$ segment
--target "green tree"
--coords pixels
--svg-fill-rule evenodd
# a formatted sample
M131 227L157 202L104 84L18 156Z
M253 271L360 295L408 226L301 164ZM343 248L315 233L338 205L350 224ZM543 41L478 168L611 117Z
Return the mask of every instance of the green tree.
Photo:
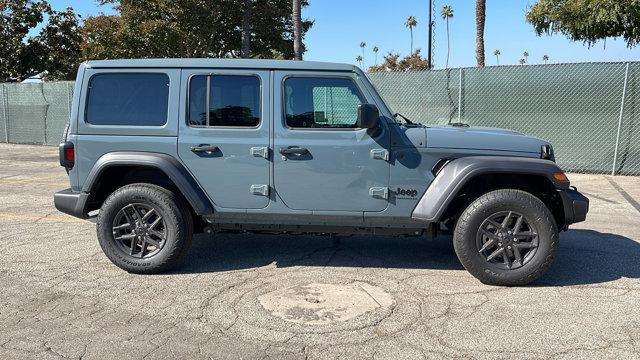
M233 56L233 50L240 50L240 33L236 38L234 30L240 28L241 18L241 7L236 3L226 0L217 1L206 4L196 0L187 0L183 1L169 0L160 1L156 0L145 1L127 0L103 0L103 3L116 3L115 9L120 13L118 24L120 28L118 32L123 50L124 56L135 58L197 57L218 57Z
M498 49L497 48L494 52L494 56L496 57L496 64L499 65L499 58L501 54L501 51Z
M43 14L49 10L48 4L44 1L20 0L2 0L0 3L0 82L15 81L19 81L34 74L34 63L31 57L35 49L29 49L30 46L26 40L29 31L35 28L39 23L43 21Z
M545 54L546 55L543 55L542 59L545 64L547 64L549 60L549 56Z
M398 63L400 56L399 54L391 52L384 56L383 55L383 60L382 64L370 67L368 70L370 72L375 72L394 71L398 71Z
M110 59L127 57L131 57L131 52L121 24L122 18L118 15L98 15L85 19L81 32L83 41L81 47L82 59Z
M120 17L115 18L118 28L115 33L122 49L103 49L102 53L117 53L122 56L136 58L159 57L238 57L242 55L242 24L245 13L244 0L221 0L213 1L191 0L102 0L102 3L114 3ZM293 4L291 0L255 0L250 3L251 13L261 15L248 17L250 32L250 56L255 57L269 57L275 52L281 53L287 58L294 58L294 33ZM313 23L305 19L301 25L301 39ZM114 31L109 29L98 30L94 27L92 31L97 34L112 36ZM111 21L97 21L93 25L115 23ZM307 6L307 0L300 0L300 7Z
M520 59L519 62L520 65L522 65L526 64L526 60L524 59Z
M640 1L636 0L539 0L529 8L525 20L532 25L538 35L559 33L563 34L573 41L582 41L590 46L601 40L611 37L623 37L629 47L636 46L640 40L640 33L638 24L640 24Z
M485 66L484 32L486 17L486 0L476 0L476 56L477 64L480 68Z
M529 55L530 55L528 51L524 51L523 54L523 58L524 56L525 63L528 63L528 59Z
M450 55L450 38L449 23L449 19L453 17L454 13L450 5L444 5L441 11L441 16L446 22L447 44L447 51L446 64L445 68L448 68L449 61Z
M420 55L421 49L416 49L412 54L402 59L398 64L398 69L401 71L421 71L430 69L428 60Z
M405 26L410 29L410 50L413 55L413 28L418 24L417 20L414 16L410 16L406 19L405 24Z
M428 60L420 55L420 49L416 49L414 53L401 59L398 53L390 53L385 56L382 64L377 66L373 66L369 68L368 72L406 71L420 71L429 70L429 65Z
M365 52L366 42L362 41L361 41L360 45L359 45L362 51L362 59L363 65L364 67L365 56Z
M360 55L359 54L356 58L356 60L359 64L359 65L362 69L363 65L363 57Z
M377 67L377 61L379 49L377 46L374 46L372 50L374 54L375 58L375 64Z
M47 23L36 37L29 39L29 46L32 50L29 55L34 64L34 69L38 72L43 71L47 72L46 78L49 80L74 80L77 72L78 65L81 61L81 46L82 38L79 29L80 18L70 7L62 11L50 11Z

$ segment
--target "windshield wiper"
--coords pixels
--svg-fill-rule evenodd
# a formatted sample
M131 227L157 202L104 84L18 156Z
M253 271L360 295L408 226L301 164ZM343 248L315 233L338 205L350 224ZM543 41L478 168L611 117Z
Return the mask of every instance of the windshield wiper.
M396 113L392 116L395 118L400 117L408 124L413 125L414 123L410 120L401 114L400 113Z

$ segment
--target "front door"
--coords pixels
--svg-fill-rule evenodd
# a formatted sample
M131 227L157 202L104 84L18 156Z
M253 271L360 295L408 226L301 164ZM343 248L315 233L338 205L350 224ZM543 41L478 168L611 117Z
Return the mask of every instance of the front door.
M268 206L270 189L269 176L270 171L269 152L269 71L215 70L205 71L201 70L184 70L182 77L183 94L187 94L185 114L186 118L181 123L179 131L178 151L181 159L218 208L243 209L260 209Z
M274 115L276 120L274 124L274 184L277 194L288 208L299 210L361 212L366 211L383 211L387 206L389 172L388 151L389 134L383 126L377 133L356 127L358 105L365 103L374 103L355 73L299 72L276 72L274 78L274 94L282 94L275 97Z

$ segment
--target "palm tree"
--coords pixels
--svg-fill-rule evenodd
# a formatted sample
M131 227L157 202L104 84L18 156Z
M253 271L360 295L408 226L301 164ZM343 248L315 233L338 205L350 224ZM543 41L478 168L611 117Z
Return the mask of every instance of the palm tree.
M294 34L294 56L295 60L302 60L303 49L302 42L302 30L301 7L301 0L293 0L293 12Z
M362 41L361 42L359 46L361 47L362 51L362 60L364 65L365 52L366 42Z
M450 5L444 5L441 11L441 15L443 19L445 19L446 23L447 41L447 51L446 64L445 68L448 68L449 59L450 55L450 44L449 23L449 19L453 17L454 15L453 11Z
M549 56L545 54L546 55L543 55L542 59L545 64L547 64L549 59Z
M520 65L522 65L526 64L526 60L524 59L520 59L519 62Z
M413 54L413 27L417 26L418 23L416 18L413 16L409 16L406 20L404 25L410 29L410 34L411 40L410 44L411 54Z
M524 51L523 56L526 63L528 63L528 59L529 55L528 51Z
M476 0L476 56L477 64L480 68L485 66L484 34L486 15L486 0Z
M494 52L494 56L495 56L497 61L497 65L499 65L499 56L501 55L501 51L498 49L497 48Z
M363 63L363 57L360 55L359 54L356 58L356 62L357 60L359 64L362 69Z
M379 50L380 49L376 46L374 46L372 50L375 55L375 64L377 67L377 58Z

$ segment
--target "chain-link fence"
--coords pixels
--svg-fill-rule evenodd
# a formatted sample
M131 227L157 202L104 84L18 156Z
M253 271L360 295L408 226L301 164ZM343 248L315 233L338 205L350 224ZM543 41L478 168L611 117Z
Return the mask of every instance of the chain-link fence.
M393 111L401 113L414 121L429 124L465 123L474 126L507 128L550 141L554 146L558 163L567 171L640 175L640 63L628 63L595 63L519 66L506 66L442 70L421 72L390 72L369 74L372 80Z
M600 63L487 67L414 72L371 73L370 77L392 109L417 122L428 124L466 123L471 125L508 128L550 141L554 146L559 164L568 171L624 174L640 175L640 63ZM59 143L68 118L73 89L73 82L55 82L40 84L0 84L0 140L5 142L55 145Z
M0 84L0 141L14 143L56 145L60 143L66 122L68 122L73 91L73 82L46 82L47 83L7 84Z

